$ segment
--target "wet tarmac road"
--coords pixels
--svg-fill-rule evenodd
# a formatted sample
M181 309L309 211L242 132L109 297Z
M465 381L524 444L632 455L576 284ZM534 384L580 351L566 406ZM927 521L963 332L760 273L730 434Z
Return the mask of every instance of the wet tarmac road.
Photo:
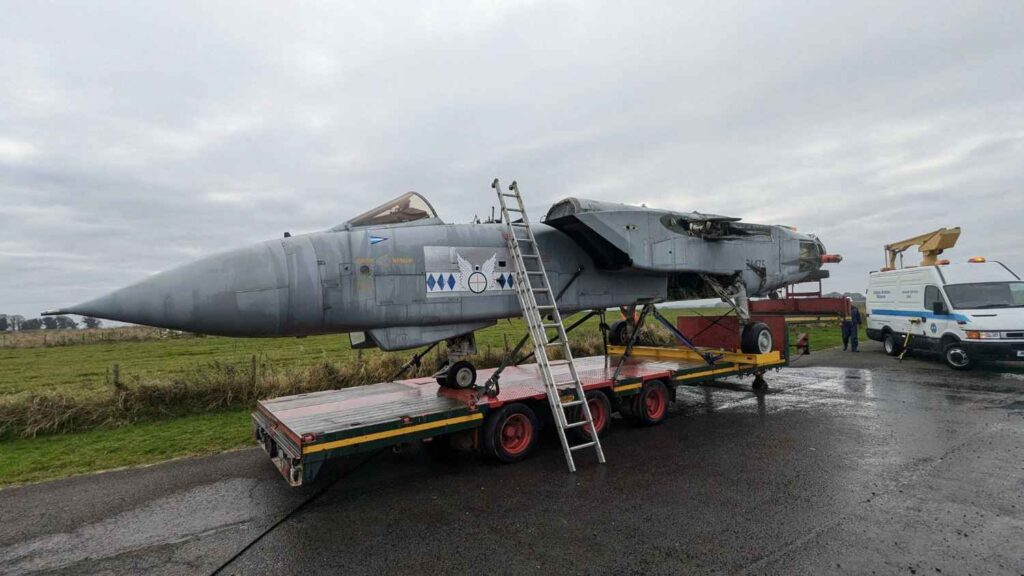
M222 573L342 574L515 573L1024 574L1024 378L1020 374L954 373L935 363L897 365L869 349L858 357L815 354L770 377L772 393L755 397L744 382L684 389L667 422L652 429L633 428L619 422L605 442L607 466L580 458L578 474L567 474L557 445L549 442L528 462L504 467L474 458L432 459L421 453L384 454L326 472L340 481L290 490L262 453L255 449L0 491L0 574L43 572L65 574L130 573L165 574L210 573L229 561ZM320 496L289 516L298 505L320 489ZM875 367L828 367L819 363L866 365Z

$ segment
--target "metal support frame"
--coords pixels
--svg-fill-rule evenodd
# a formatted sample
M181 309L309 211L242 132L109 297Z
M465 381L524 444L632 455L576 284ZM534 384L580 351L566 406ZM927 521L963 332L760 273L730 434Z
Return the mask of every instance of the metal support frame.
M642 309L639 316L634 323L634 328L627 343L623 355L621 356L611 379L613 382L617 382L622 369L630 356L638 338L642 327L649 312L654 306L653 304L645 304Z
M722 354L715 354L701 350L696 346L666 318L659 312L654 304L645 304L642 309L640 314L635 323L634 329L623 351L612 377L612 381L617 381L625 363L632 354L642 328L647 316L651 315L669 331L678 342L698 356L711 367L715 366L717 362L723 358ZM605 344L605 352L607 357L607 344Z
M411 368L414 366L419 367L423 358L441 342L438 341L431 344L425 349L423 351L416 354L399 369L391 378L392 381L396 380L407 372Z
M513 365L517 366L525 362L535 355L533 351L522 357L517 356L530 338L530 334L526 333L520 340L487 381L481 388L484 394L495 398L500 392L500 385L499 381L501 373L508 367ZM588 320L596 315L603 314L603 311L600 312L592 310L564 330L567 334ZM558 337L557 333L551 342L557 342Z
M705 352L700 350L680 331L652 305L654 317L673 335L678 342L701 356L707 362L709 366L715 366L715 363L723 357L720 355L716 355L710 352Z

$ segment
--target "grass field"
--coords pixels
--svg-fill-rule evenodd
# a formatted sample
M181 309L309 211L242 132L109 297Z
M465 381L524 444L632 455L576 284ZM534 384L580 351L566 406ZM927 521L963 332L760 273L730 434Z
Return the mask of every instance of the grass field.
M201 337L110 342L102 341L73 345L0 348L0 398L31 392L55 392L75 396L109 393L111 389L110 374L113 366L118 364L121 379L130 385L134 382L158 380L186 375L198 365L215 361L226 363L246 362L254 355L266 360L275 367L302 367L324 361L351 362L359 352L351 349L347 335L328 335L303 338L277 338L255 339L216 337ZM506 333L512 346L524 332L523 320L517 319L500 323L477 333L478 348L503 348ZM597 334L597 319L592 319L578 329L581 334ZM366 350L361 354L369 356L383 354L376 350Z
M0 486L33 482L100 470L154 463L178 457L207 455L250 445L251 431L248 409L188 416L167 420L141 423L122 428L12 440L0 442Z
M244 339L214 337L130 338L113 342L106 336L92 340L85 338L54 345L37 340L39 344L0 349L0 402L10 402L52 393L82 398L108 396L116 393L109 374L114 364L119 366L121 382L128 387L170 379L186 379L198 369L211 364L246 364L255 356L276 369L296 369L330 362L345 365L357 364L357 352L349 348L347 335L336 335L304 338ZM0 485L42 480L95 470L149 463L181 456L207 454L247 445L250 436L247 405L210 413L174 414L125 425L76 433L0 440ZM524 332L521 319L501 323L478 333L479 348L504 349L506 336L512 346ZM836 345L841 340L835 322L824 324L793 326L790 341L800 332L810 333L814 350ZM665 309L663 313L671 319L681 314L719 315L720 309ZM573 334L579 338L597 334L597 322L594 318ZM375 350L362 352L364 358L385 354ZM400 352L402 359L410 353Z

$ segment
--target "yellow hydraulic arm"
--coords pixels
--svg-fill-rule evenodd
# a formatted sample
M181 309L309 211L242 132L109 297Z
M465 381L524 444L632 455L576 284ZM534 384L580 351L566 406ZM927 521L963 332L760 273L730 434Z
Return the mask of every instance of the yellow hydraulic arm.
M951 248L956 244L961 232L959 227L953 228L943 228L885 246L886 260L886 267L893 270L896 266L896 258L909 248L916 245L922 254L921 266L935 265L937 261L937 256L946 249Z

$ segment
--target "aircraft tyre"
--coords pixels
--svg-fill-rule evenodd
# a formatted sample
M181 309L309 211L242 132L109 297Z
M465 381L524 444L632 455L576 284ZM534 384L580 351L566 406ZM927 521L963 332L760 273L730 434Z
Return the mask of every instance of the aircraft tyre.
M754 322L744 327L741 337L741 349L744 353L751 354L761 354L771 352L774 346L774 339L770 329L767 325L761 322Z
M887 331L883 337L883 347L886 354L890 356L897 356L902 352L902 347L895 334Z
M438 383L443 387L454 389L467 389L472 387L475 383L477 374L475 368L470 362L464 360L453 363L444 375L438 378Z
M520 403L511 403L491 413L488 417L484 427L483 438L483 450L485 454L505 463L513 463L524 459L531 453L537 442L539 435L539 421L533 410L524 404Z
M611 402L603 392L594 390L586 393L586 397L593 421L599 438L605 437L610 427L611 421ZM574 441L579 443L588 442L592 439L589 426L570 429L569 433ZM574 421L580 421L585 418L581 405L574 413Z
M628 416L633 422L642 426L650 426L658 424L663 420L667 414L669 401L669 392L665 383L660 380L651 380L644 384L640 393L634 396L628 411Z
M610 344L618 346L623 346L627 344L630 337L629 331L630 327L629 323L625 320L619 320L612 323L609 330L608 340Z

